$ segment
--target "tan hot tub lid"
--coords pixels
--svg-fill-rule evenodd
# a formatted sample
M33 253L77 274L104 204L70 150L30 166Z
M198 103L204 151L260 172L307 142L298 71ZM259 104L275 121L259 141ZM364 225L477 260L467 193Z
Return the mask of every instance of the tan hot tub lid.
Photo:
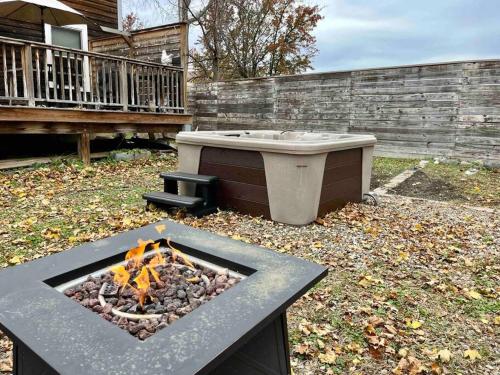
M247 150L254 150L279 153L304 154L313 154L355 148L372 146L376 143L376 139L373 135L323 132L285 131L255 130L238 130L234 131L199 131L181 132L177 134L176 139L177 143L182 144L200 145L227 148Z

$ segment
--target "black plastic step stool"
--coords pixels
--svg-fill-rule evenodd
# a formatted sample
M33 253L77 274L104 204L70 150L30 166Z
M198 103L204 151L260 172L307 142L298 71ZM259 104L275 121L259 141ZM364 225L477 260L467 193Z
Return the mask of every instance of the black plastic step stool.
M214 176L201 175L181 172L163 172L159 176L164 179L164 192L154 192L143 194L143 198L149 203L151 202L162 206L171 207L178 207L185 208L191 213L199 217L213 213L217 211L216 188L218 178ZM196 185L196 192L194 197L188 196L178 195L178 182L184 182L191 183Z

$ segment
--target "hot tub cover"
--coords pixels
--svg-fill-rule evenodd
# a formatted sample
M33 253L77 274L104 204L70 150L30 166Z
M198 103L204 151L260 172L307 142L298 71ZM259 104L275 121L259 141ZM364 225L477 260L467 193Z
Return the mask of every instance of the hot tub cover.
M302 154L312 154L335 151L352 148L372 146L376 143L376 139L373 135L357 134L342 134L326 132L284 131L262 130L238 130L234 131L199 131L181 132L177 134L176 139L177 143L249 150L264 151L279 153Z

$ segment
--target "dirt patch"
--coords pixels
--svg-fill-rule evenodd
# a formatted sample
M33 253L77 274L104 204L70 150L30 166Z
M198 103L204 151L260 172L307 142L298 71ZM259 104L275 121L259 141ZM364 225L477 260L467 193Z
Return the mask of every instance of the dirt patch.
M415 172L412 176L393 189L389 191L390 193L412 197L423 198L442 201L457 200L463 200L464 197L455 186L441 179L429 177L425 172L420 170Z
M390 180L390 178L385 177L387 176L382 176L374 174L373 173L371 180L371 184L370 189L373 190L374 190L379 187L382 186Z
M418 164L418 160L412 159L400 159L380 157L375 157L373 161L373 165L371 183L371 189L373 190L384 185L390 181L390 180L404 171L408 169L412 169Z

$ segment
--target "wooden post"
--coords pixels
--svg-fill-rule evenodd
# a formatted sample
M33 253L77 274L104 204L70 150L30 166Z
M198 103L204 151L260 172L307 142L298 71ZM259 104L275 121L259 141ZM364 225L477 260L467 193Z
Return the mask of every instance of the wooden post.
M33 73L32 52L31 46L27 44L23 47L22 52L22 59L23 77L24 95L28 100L28 106L35 106L34 81Z
M123 111L128 111L128 86L127 67L127 63L124 61L122 61L120 67L120 95L121 103L123 107Z
M183 102L180 104L183 108L183 113L187 113L188 105L188 94L187 89L188 69L189 47L188 35L189 35L189 23L181 24L180 51L181 49L181 65L183 69L182 73L181 86L182 84L181 92L182 98L178 98ZM179 106L179 103L176 105Z
M85 131L84 132L78 135L78 154L81 159L85 165L90 165L90 136L89 132Z

